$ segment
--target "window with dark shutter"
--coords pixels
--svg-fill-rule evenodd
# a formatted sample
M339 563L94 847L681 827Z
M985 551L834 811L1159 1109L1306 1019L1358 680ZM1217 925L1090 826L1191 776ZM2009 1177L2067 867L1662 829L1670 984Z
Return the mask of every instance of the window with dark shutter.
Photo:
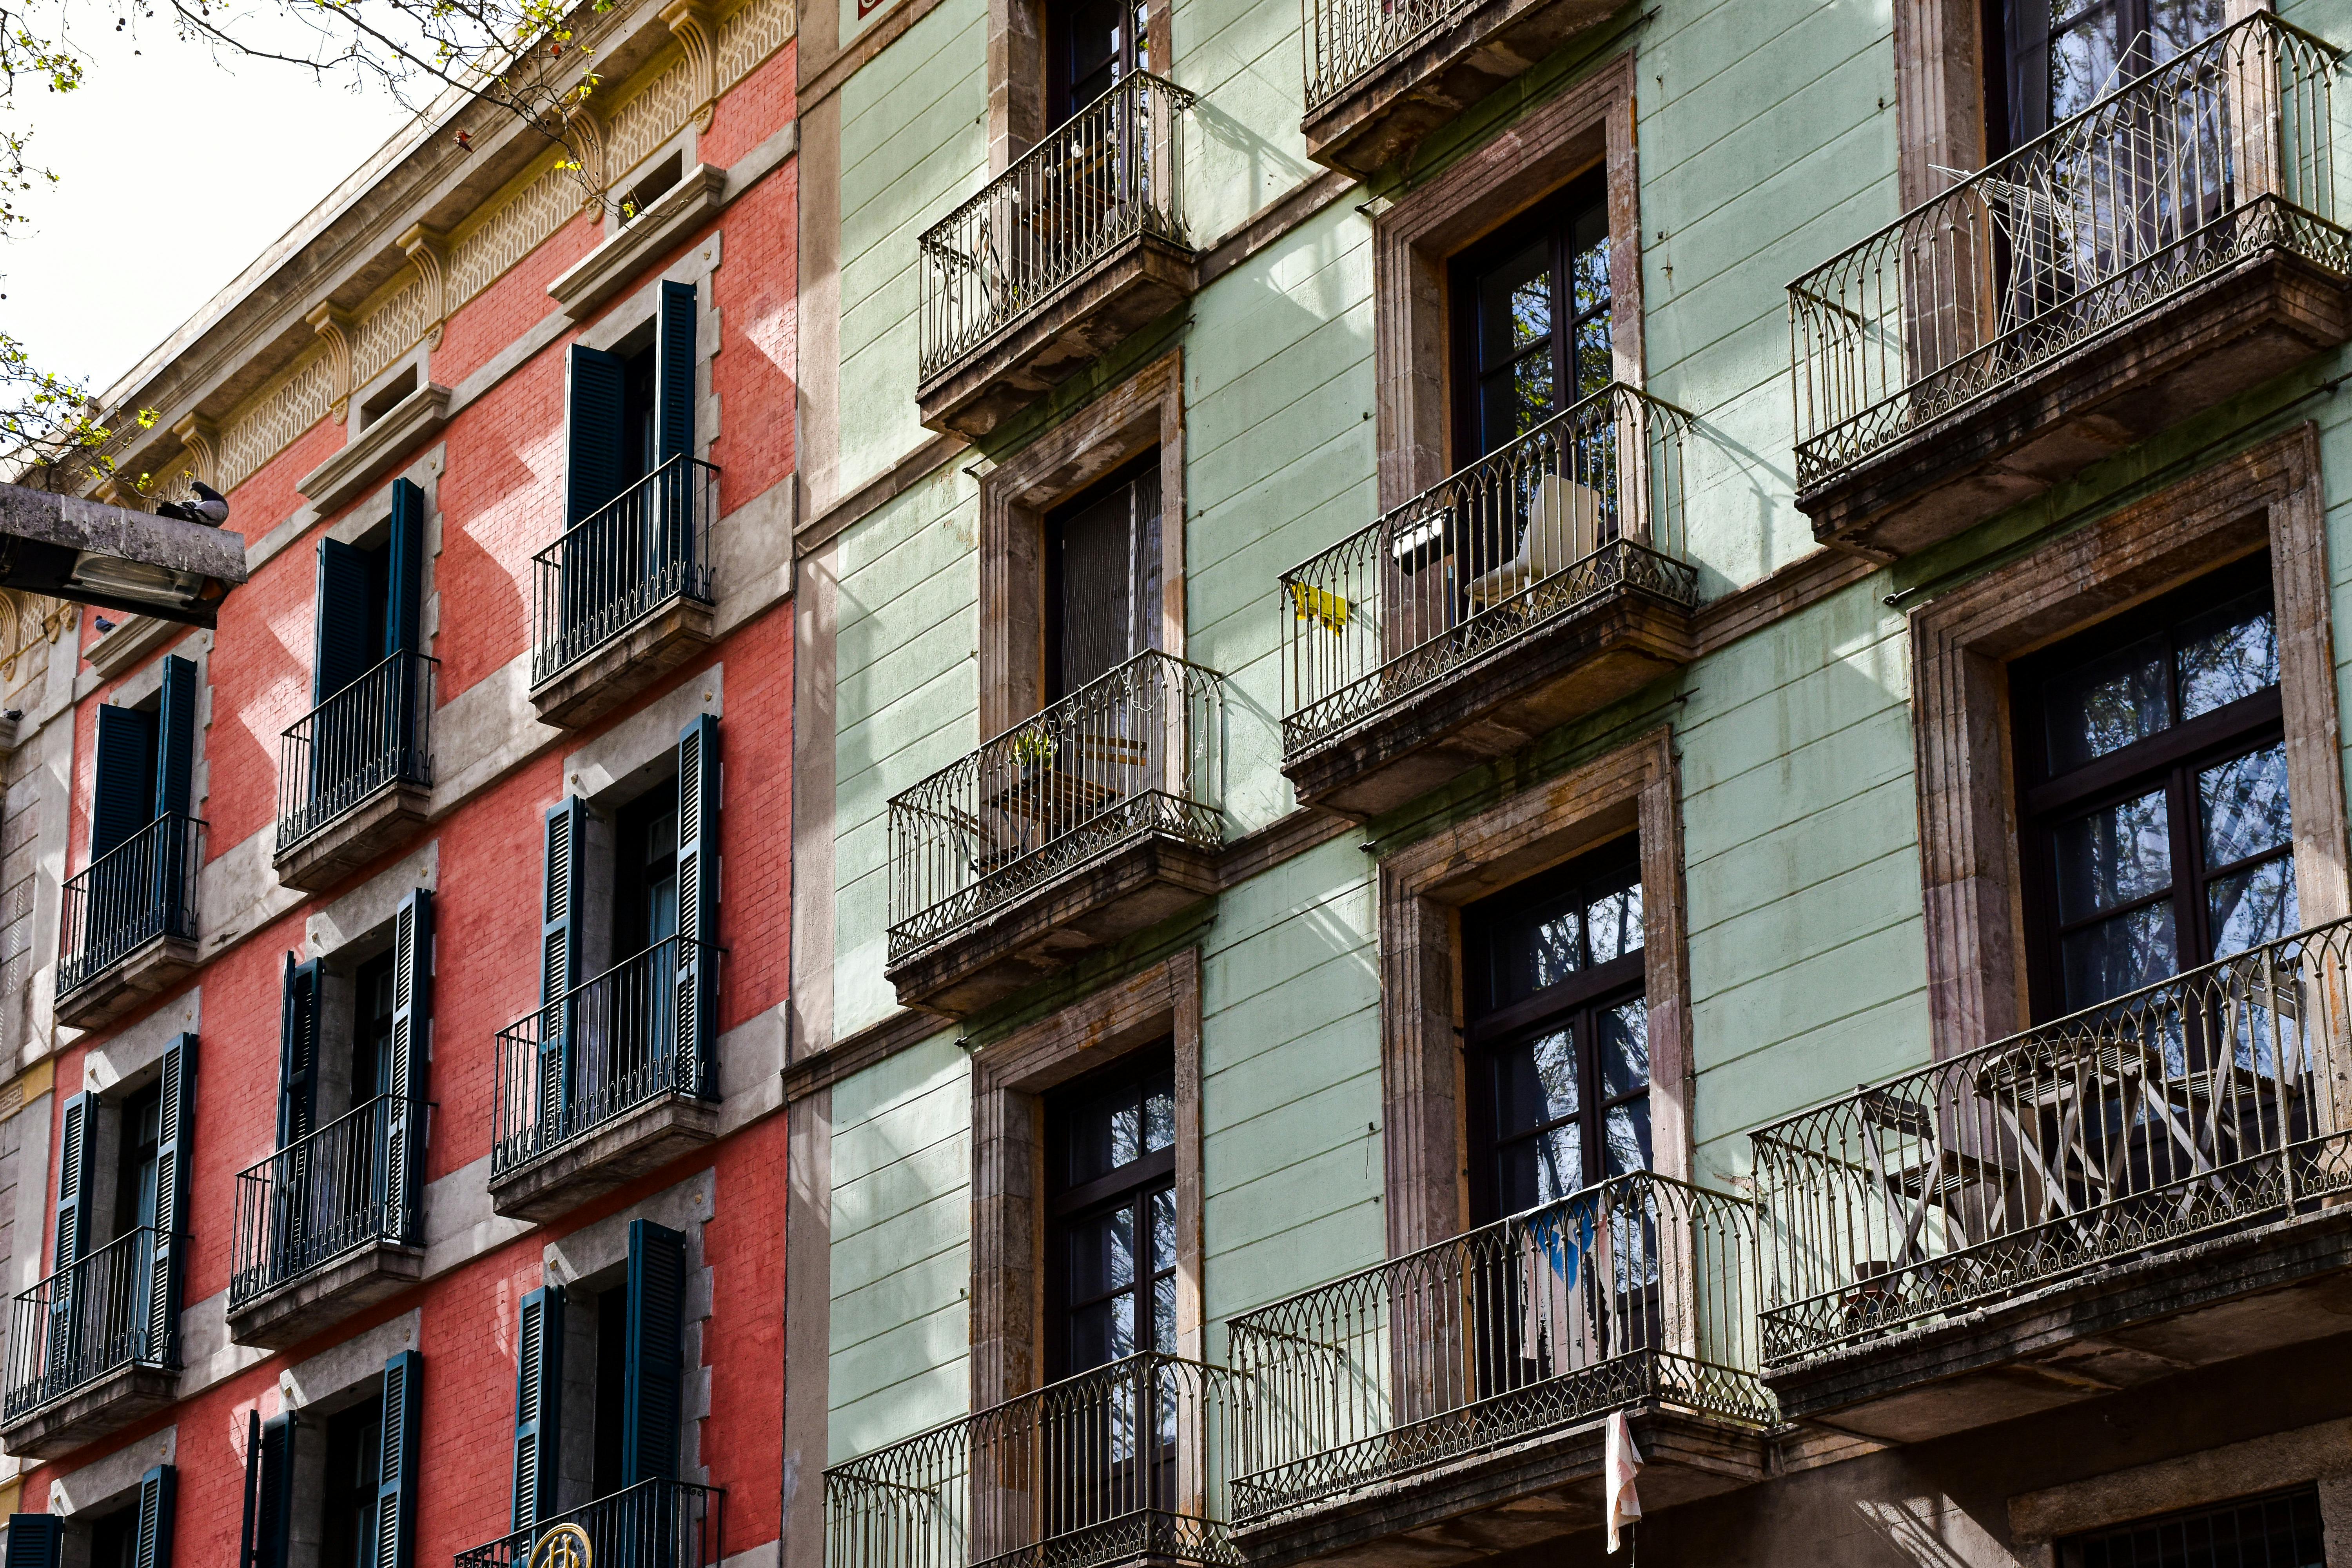
M5 1568L62 1568L63 1542L62 1519L51 1513L16 1513L8 1519Z
M703 713L685 726L678 744L677 885L677 927L681 938L676 994L679 1013L676 1048L688 1059L680 1066L685 1085L706 1097L716 1097L717 953L720 872L719 826L721 779L717 718Z
M409 1568L414 1555L421 1415L421 1355L412 1350L396 1353L384 1363L381 1398L381 1436L374 1473L376 1487L373 1568Z
M187 1228L192 1172L192 1139L195 1122L197 1036L184 1032L163 1051L159 1080L153 1178L155 1241L145 1297L147 1358L175 1365L184 1262L183 1232Z
M519 1309L516 1420L514 1444L511 1529L522 1531L557 1510L565 1297L561 1286L547 1286L524 1295Z
M175 1515L175 1468L159 1465L147 1471L142 1479L138 1501L135 1559L136 1568L171 1568Z
M1139 653L1160 646L1162 609L1160 458L1155 451L1048 516L1046 525L1048 556L1047 694L1049 700L1068 696Z
M256 1413L248 1414L241 1558L242 1568L289 1568L292 1534L293 1482L297 1418L291 1411L265 1422Z
M91 859L96 861L137 835L153 820L157 789L155 765L156 725L154 714L106 703L96 710L91 827Z
M629 1229L628 1278L622 1466L624 1486L652 1479L675 1479L677 1472L686 1258L683 1235L642 1218L632 1221Z
M666 280L662 283L656 327L655 406L656 440L647 470L677 458L691 456L695 446L694 410L697 289L690 283Z
M626 483L624 422L624 364L619 355L575 345L569 351L566 423L567 445L565 524L567 528L578 525L616 496Z
M387 1121L385 1190L413 1220L419 1216L424 1176L425 1104L431 1030L434 942L431 891L418 888L406 896L395 915L394 945L390 957L390 1027L383 1065L378 1078L383 1092L397 1098Z
M278 1089L278 1145L282 1150L308 1136L317 1126L317 1070L320 1027L321 973L319 960L297 964L290 951L287 956L283 981L281 1019L281 1066Z

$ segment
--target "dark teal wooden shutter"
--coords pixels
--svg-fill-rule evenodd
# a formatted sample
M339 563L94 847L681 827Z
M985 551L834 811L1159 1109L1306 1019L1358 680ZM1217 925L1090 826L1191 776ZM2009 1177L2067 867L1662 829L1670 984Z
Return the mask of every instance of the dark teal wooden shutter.
M541 1144L565 1134L574 1067L572 1009L556 1005L584 977L580 973L583 926L577 886L579 856L584 844L588 812L584 800L568 796L547 813L544 826L541 1052L538 1114Z
M9 1517L5 1568L62 1568L63 1521L51 1513L15 1513Z
M146 1296L147 1342L143 1359L175 1365L184 1259L181 1235L188 1226L192 1165L192 1135L195 1124L196 1035L183 1032L167 1046L162 1054L157 1171L156 1237Z
M641 1218L630 1224L622 1466L624 1486L653 1479L676 1479L677 1472L686 1261L683 1235Z
M144 1473L140 1485L136 1542L134 1556L135 1568L171 1568L176 1491L174 1466L156 1466Z
M62 1274L88 1250L84 1221L85 1194L94 1133L93 1116L98 1100L86 1091L68 1098L62 1106L54 1259L54 1270Z
M520 1308L518 1342L519 1362L514 1453L512 1530L527 1530L555 1510L560 1447L564 1296L561 1286L549 1286L524 1295Z
M290 951L287 956L282 993L280 1081L278 1086L278 1143L281 1150L307 1136L316 1127L317 1062L320 1038L320 967L318 960L297 964Z
M656 464L692 455L695 444L694 413L697 294L693 284L666 280L661 284L657 327L657 353L656 373L656 451L652 460Z
M706 712L687 723L678 742L679 836L677 860L677 927L681 939L676 992L677 1009L677 1047L682 1056L681 1088L714 1099L718 1092L715 1058L718 910L719 886L719 819L720 780L718 720Z
M384 1366L382 1382L381 1445L376 1471L377 1487L373 1568L410 1568L414 1549L421 1406L421 1355L412 1349L390 1356Z
M288 1568L290 1555L297 1419L291 1411L263 1423L259 1434L257 1476L253 1490L256 1521L253 1549L253 1568Z
M368 637L373 584L368 559L361 551L331 539L320 539L318 548L318 587L312 701L314 708L367 673L380 658Z
M567 401L566 527L576 525L616 496L624 487L623 365L618 355L575 345L570 349Z
M420 1223L425 1148L424 1105L426 1096L426 1063L430 1037L433 948L432 894L417 888L404 900L395 915L393 962L394 1005L387 1091L399 1100L390 1107L386 1124L384 1192L411 1226Z
M194 662L178 656L167 656L162 662L155 790L152 816L189 815L197 671Z
M390 539L386 549L387 605L384 655L422 650L421 626L422 588L425 554L425 499L421 487L404 479L395 480L391 489Z
M109 704L98 707L93 762L93 795L91 823L91 858L95 861L136 835L152 822L155 794L154 762L156 730L153 715Z

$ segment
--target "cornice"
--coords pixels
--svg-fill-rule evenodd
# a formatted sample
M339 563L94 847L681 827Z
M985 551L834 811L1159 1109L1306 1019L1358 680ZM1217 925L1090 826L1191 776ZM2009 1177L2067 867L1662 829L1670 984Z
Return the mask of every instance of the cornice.
M547 290L574 321L584 320L614 294L631 282L649 259L666 251L721 206L728 176L726 170L703 163L688 171L679 182L549 285Z

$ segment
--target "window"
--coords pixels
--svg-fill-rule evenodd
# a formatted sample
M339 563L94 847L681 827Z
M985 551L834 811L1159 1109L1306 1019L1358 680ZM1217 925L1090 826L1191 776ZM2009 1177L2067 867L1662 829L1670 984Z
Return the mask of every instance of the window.
M162 1084L158 1082L128 1097L119 1108L120 1144L115 1194L114 1237L120 1237L138 1229L153 1227L158 1218L158 1181L162 1128Z
M191 660L172 655L163 660L158 692L135 705L101 704L96 714L91 822L91 858L96 861L138 835L161 816L189 812L196 668Z
M1643 985L1643 899L1635 843L1626 839L1464 910L1466 1043L1469 1051L1474 1223L1484 1223L1551 1202L1601 1180L1652 1165L1647 1012Z
M380 1393L373 1393L357 1404L327 1418L324 1437L324 1482L320 1500L321 1524L319 1568L373 1568L378 1560L374 1537L378 1495L377 1472L383 1451L383 1400Z
M677 861L678 794L675 776L656 784L617 812L614 952L624 956L638 952L677 935Z
M360 429L370 427L415 391L418 381L417 367L412 363L362 403L360 409Z
M1138 1353L1175 1350L1176 1227L1174 1180L1174 1090L1171 1050L1163 1047L1145 1067L1131 1066L1058 1092L1048 1106L1048 1289L1050 1311L1047 1363L1053 1376L1069 1376Z
M2006 123L2010 148L2021 147L2054 125L2089 108L2098 98L2158 68L2219 31L2227 20L2225 0L2002 0L2004 68L1992 73L1987 87L1995 110L1987 119L1995 127Z
M393 1031L394 1023L396 950L391 949L360 964L355 974L352 1056L349 1081L349 1103L353 1109L378 1096L394 1092L392 1081Z
M693 453L696 289L690 283L664 282L655 321L642 325L612 352L572 345L568 366L566 527L577 526L606 507L664 463ZM611 552L601 543L593 558L572 563L572 576L594 575Z
M1132 71L1150 69L1147 0L1066 0L1048 10L1049 121L1057 126L1112 88Z
M90 1568L141 1568L138 1556L139 1538L139 1511L136 1501L100 1516L90 1526Z
M595 1293L589 1304L593 1312L595 1372L590 1425L593 1452L590 1496L604 1497L624 1488L625 1412L628 1362L629 1289L625 1282Z
M1580 182L1524 219L1458 257L1452 264L1456 406L1456 468L1508 445L1548 418L1606 386L1612 378L1610 251L1605 188L1595 179Z
M2325 1568L2324 1527L2315 1489L2306 1489L2175 1513L2059 1542L2057 1555L2060 1568Z
M2031 987L2038 1016L2058 1016L2292 932L2298 925L2279 677L2281 673L2266 553L2011 667L2023 826Z
M1046 521L1048 561L1047 678L1049 701L1071 694L1139 653L1160 646L1161 599L1161 520L1159 455L1155 449L1096 489L1048 515Z

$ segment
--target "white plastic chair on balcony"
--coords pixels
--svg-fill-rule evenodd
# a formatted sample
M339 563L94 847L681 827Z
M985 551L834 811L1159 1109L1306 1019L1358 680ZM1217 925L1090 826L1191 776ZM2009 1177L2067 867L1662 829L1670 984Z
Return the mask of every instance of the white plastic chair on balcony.
M1544 476L1536 486L1527 522L1511 560L1471 581L1465 592L1475 611L1486 609L1573 564L1597 550L1603 501L1600 492L1554 473Z

